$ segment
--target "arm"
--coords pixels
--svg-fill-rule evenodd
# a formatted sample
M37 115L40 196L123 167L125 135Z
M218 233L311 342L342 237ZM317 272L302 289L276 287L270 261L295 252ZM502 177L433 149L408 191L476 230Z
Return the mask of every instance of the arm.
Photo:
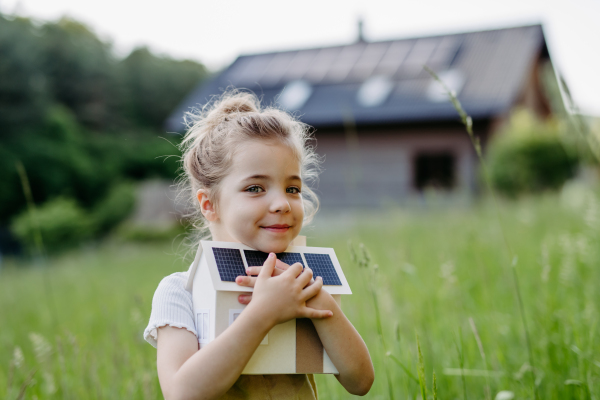
M311 319L327 353L339 372L336 378L349 393L357 395L365 395L370 389L374 380L374 370L368 350L360 335L343 313L331 295L326 290L320 290L317 294L306 302L307 307L316 309L333 311L333 317L319 320ZM246 277L237 279L238 284L245 286L254 286L256 278ZM241 304L251 304L252 295L240 295L239 300ZM247 269L249 274L254 275L262 271L262 267L252 267ZM282 262L277 268L285 270L288 266ZM316 282L323 282L319 278Z
M302 268L290 268L278 276L272 276L276 259L273 254L265 263L256 281L254 296L255 302L247 307L230 327L215 339L199 351L196 336L185 330L169 327L160 328L158 336L157 368L163 394L167 400L176 399L211 399L221 397L236 381L261 341L273 326L294 318L322 318L332 315L330 310L314 310L307 307L305 302L318 292L322 284L316 284L306 287L313 273L302 272Z
M333 317L325 320L311 319L327 353L339 372L336 378L349 393L356 395L364 395L368 393L374 381L374 370L368 350L360 335L344 314L330 294L324 290L320 290L319 294L308 301L307 306L312 308L319 309L325 308L333 311Z

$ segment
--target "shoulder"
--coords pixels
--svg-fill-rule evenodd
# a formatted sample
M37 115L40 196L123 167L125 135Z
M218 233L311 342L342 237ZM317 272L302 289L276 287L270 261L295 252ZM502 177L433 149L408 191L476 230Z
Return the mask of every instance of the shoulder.
M157 329L167 325L179 328L184 328L196 335L196 329L193 314L193 305L192 294L185 289L186 284L188 277L188 271L174 273L163 278L156 289L152 302L152 309L149 324L144 333L144 338L155 347L156 341Z
M184 292L191 296L191 293L185 289L189 274L188 270L184 272L177 272L167 276L162 279L159 284L155 294L165 292L177 292L175 293Z
M188 271L174 273L163 278L159 284L155 292L152 303L153 312L156 307L167 306L165 307L189 308L190 316L192 313L193 305L192 298L192 294L185 288L188 277Z

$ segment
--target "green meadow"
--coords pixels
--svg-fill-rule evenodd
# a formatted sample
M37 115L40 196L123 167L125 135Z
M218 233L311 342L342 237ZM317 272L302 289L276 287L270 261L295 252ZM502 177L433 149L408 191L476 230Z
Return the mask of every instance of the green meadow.
M499 216L492 202L482 199L470 205L446 204L433 196L410 206L318 217L314 227L306 230L309 246L334 247L354 294L343 298L343 309L368 345L376 370L376 379L367 399L422 399L600 399L600 339L599 335L600 279L600 196L587 188L572 184L559 193L499 202ZM0 273L0 399L161 399L155 364L155 350L141 338L149 316L153 293L162 277L189 267L178 238L166 241L145 243L125 243L112 240L53 257L43 263L4 259ZM350 397L332 376L317 376L320 399L344 399ZM358 256L352 258L348 242Z

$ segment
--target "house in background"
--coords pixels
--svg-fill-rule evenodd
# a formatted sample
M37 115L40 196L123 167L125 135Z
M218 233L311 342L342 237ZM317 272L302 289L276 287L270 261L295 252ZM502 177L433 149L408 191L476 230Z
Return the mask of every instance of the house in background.
M524 107L544 118L550 114L550 108L542 87L540 69L551 61L542 28L539 24L512 28L367 43L360 34L357 43L339 46L242 55L216 77L196 88L167 121L168 131L183 131L183 113L204 104L213 96L232 86L249 90L260 96L264 105L275 105L294 113L304 122L314 127L317 153L326 157L317 190L324 208L343 206L373 206L401 201L430 187L446 190L470 192L476 190L477 160L473 148L456 112L438 83L422 67L427 64L456 93L464 108L474 121L474 129L484 147L488 140L503 125L514 106Z

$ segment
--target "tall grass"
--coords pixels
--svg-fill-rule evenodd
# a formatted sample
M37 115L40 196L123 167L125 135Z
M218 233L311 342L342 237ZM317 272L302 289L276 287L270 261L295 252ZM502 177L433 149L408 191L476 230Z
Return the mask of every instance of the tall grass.
M459 399L470 398L533 398L529 378L531 368L523 338L510 271L504 268L505 251L492 202L485 200L471 208L442 208L388 209L378 213L362 213L342 220L334 216L321 216L307 241L311 245L335 248L354 295L343 297L343 310L367 343L376 369L375 383L367 398L421 399L420 368L428 398ZM173 254L179 243L138 245L107 242L49 259L48 264L60 326L55 325L46 306L42 270L29 263L6 259L0 274L0 317L4 326L0 331L0 398L77 399L125 398L132 399L161 398L156 372L156 351L140 337L149 317L153 292L162 277L190 266ZM547 195L502 204L506 232L520 258L521 288L530 326L540 399L600 399L600 343L598 331L600 296L600 197L584 187L570 185L559 196ZM319 394L322 399L345 399L350 397L333 376L317 376ZM375 272L354 265L347 247L348 238L369 248L370 266L378 265ZM373 293L377 296L379 318L374 310ZM365 278L375 273L376 281Z
M512 259L512 268L511 268L514 286L519 311L524 330L525 340L531 368L531 383L532 389L535 399L538 399L538 395L535 374L535 366L531 343L530 334L522 297L517 269L518 255L514 253L503 224L498 203L497 198L483 154L479 137L475 136L473 129L473 122L471 117L466 113L456 95L439 77L433 70L426 66L424 68L444 89L450 101L459 115L473 146L479 160L481 169L483 173L483 177L496 211L497 221L501 230L508 256Z

